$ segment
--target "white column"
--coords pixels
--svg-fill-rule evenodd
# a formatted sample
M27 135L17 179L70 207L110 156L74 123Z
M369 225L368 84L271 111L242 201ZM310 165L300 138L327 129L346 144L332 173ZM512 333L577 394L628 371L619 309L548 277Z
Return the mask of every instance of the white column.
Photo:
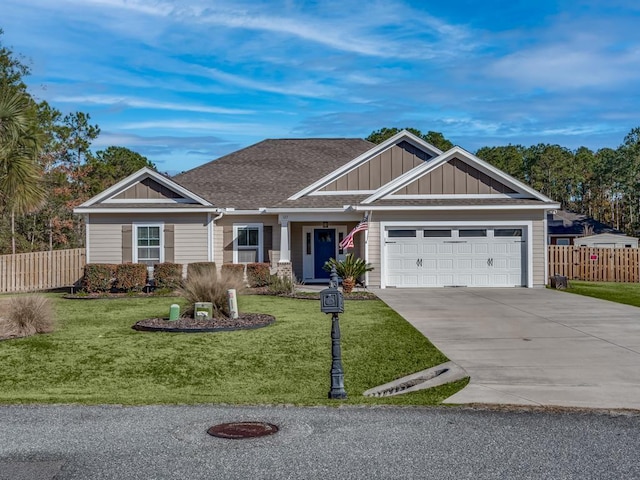
M279 263L290 262L289 228L289 223L287 215L280 215L279 219L281 227L280 238L280 256Z

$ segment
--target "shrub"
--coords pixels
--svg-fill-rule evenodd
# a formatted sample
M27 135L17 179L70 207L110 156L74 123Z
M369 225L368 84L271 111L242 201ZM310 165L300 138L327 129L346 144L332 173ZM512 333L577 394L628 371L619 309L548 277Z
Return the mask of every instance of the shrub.
M238 264L226 263L222 265L221 272L226 274L229 276L233 276L242 282L244 279L244 264Z
M143 264L126 263L124 264L117 265L116 270L116 288L129 292L132 291L142 291L147 282L147 265Z
M295 293L295 282L292 278L288 277L283 277L276 275L271 275L267 289L270 294L277 295L289 295Z
M170 263L161 263L154 266L154 271L153 276L157 287L163 289L176 289L182 284L182 274L183 268L182 264Z
M7 337L22 337L29 336L39 333L48 333L53 331L55 326L55 321L52 306L50 300L43 296L38 294L14 297L9 300L4 319L0 319L0 338Z
M336 267L337 274L343 281L343 291L346 293L350 293L358 279L367 272L373 270L373 266L362 259L350 253L346 255L344 260L338 262L335 258L330 258L323 267L324 270L331 271L332 267Z
M247 280L250 287L261 287L269 285L270 281L270 263L249 263L246 268L247 276Z
M220 276L214 277L206 273L199 272L191 274L179 289L180 294L189 304L189 308L185 311L185 315L193 316L193 304L197 302L211 302L213 309L212 314L214 318L228 318L230 314L227 297L227 291L230 289L235 289L239 295L244 288L243 282L238 279L236 272L223 271Z
M102 292L109 292L113 286L115 272L117 265L111 264L86 264L84 268L84 273L82 281L82 288L89 293Z
M196 273L205 273L215 277L217 276L217 270L215 262L195 262L187 265L187 278L192 275Z

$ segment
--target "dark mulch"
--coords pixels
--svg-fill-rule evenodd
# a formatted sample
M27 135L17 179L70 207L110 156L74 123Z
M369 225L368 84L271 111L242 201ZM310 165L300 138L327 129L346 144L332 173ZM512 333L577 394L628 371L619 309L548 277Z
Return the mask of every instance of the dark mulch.
M287 294L277 294L271 293L267 287L261 287L257 288L252 288L243 293L254 295L268 295L289 298L312 300L320 300L320 292L296 291L295 293ZM345 300L373 300L378 298L374 293L363 290L357 290L350 293L343 294Z
M182 317L175 321L169 321L168 318L151 318L142 320L133 325L133 329L141 331L156 331L194 333L203 332L226 331L245 329L252 329L264 327L271 324L275 321L275 317L266 314L254 313L245 313L239 315L238 319L224 318L215 318L207 320Z

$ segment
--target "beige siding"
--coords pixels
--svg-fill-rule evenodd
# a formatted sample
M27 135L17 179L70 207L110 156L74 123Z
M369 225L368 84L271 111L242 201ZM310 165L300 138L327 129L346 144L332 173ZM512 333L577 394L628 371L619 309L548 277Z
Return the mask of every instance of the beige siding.
M149 178L147 178L139 182L138 182L112 198L117 199L165 199L163 198L171 199L182 198L182 196Z
M512 189L483 173L459 159L453 159L433 171L423 176L394 193L395 194L480 194L515 193Z
M367 260L375 268L368 275L368 285L374 287L379 287L381 283L381 275L380 262L381 258L380 231L380 224L377 220L377 214L373 213L369 221L369 227L367 239L368 247L368 256Z
M268 216L262 215L238 216L226 215L216 222L214 237L214 250L215 262L219 266L225 263L233 263L233 224L243 224L260 223L264 226L272 226L272 250L269 251L272 266L276 265L280 257L279 251L280 245L280 225L278 222L278 217L273 215Z
M89 262L94 263L122 263L122 226L137 223L149 223L160 222L174 225L175 262L184 264L208 260L207 214L190 213L176 214L91 214L89 220Z
M325 187L321 191L339 191L372 190L377 189L402 174L420 165L431 156L406 142L401 142L368 161L357 168L347 173Z
M545 226L543 218L534 221L532 230L533 244L532 248L533 252L533 287L541 287L546 284L545 271L545 252L547 248L546 243Z

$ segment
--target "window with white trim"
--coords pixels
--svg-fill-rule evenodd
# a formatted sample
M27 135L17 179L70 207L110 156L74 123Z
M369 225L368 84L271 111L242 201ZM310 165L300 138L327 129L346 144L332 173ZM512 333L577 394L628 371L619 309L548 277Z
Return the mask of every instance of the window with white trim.
M146 225L135 225L135 238L134 257L133 259L135 263L142 263L151 266L162 262L162 225L158 224L150 224Z
M263 262L263 225L261 224L234 224L234 263L244 263Z

